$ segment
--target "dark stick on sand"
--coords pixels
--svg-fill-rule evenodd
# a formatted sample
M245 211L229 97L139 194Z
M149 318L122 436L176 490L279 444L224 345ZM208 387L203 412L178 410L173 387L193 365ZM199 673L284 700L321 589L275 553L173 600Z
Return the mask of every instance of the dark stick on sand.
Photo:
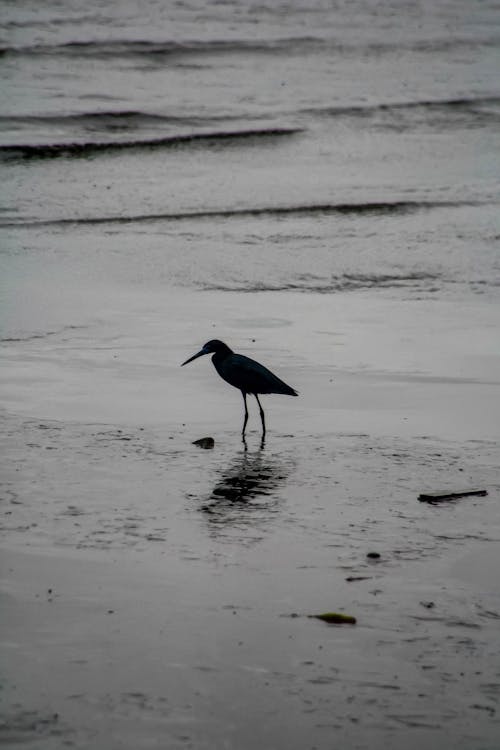
M418 500L422 502L427 502L433 504L449 501L453 501L453 500L468 496L485 496L488 494L486 490L476 489L468 489L470 490L465 490L453 492L446 492L424 493L419 495Z

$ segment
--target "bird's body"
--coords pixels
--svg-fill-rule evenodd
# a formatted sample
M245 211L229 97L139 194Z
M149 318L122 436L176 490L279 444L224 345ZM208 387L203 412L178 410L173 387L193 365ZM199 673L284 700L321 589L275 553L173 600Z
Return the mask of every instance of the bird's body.
M206 343L202 350L182 364L184 365L205 354L213 353L212 360L214 366L221 378L242 392L245 406L245 416L242 433L244 437L248 416L246 398L247 394L255 395L259 407L264 436L266 431L264 413L257 394L269 394L273 393L286 395L297 396L297 392L260 363L246 356L234 353L227 345L218 340L213 340Z
M249 394L269 394L273 393L297 396L296 392L264 366L256 361L246 356L232 352L224 354L215 353L212 357L212 361L219 375L231 385Z

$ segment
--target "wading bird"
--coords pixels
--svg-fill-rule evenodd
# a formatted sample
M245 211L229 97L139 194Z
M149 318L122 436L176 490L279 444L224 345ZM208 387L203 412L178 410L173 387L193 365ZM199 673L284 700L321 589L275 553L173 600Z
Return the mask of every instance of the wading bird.
M226 344L219 340L211 340L205 344L200 351L182 363L181 367L197 358L213 352L212 361L219 375L227 382L241 391L244 402L245 413L242 432L244 438L248 417L247 401L246 400L247 394L253 394L257 401L259 408L262 424L262 437L266 434L265 416L257 394L269 394L274 393L295 396L299 394L260 363L243 355L234 353Z

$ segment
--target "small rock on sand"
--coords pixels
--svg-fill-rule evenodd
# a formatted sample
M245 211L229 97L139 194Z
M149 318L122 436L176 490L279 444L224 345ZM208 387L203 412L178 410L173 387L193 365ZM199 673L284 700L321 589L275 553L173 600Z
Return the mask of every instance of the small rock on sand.
M214 437L204 437L197 440L193 441L193 444L204 449L212 449L214 446L215 442L213 438Z

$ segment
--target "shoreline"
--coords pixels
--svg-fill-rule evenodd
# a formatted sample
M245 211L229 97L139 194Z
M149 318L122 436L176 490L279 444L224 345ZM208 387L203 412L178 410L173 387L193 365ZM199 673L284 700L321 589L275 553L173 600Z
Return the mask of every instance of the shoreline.
M453 305L429 306L415 319L414 304L362 295L352 298L260 297L257 317L254 300L236 295L175 293L166 300L155 294L109 299L111 310L88 328L8 347L3 418L2 640L5 686L2 696L3 735L7 743L48 750L72 746L86 750L170 748L331 748L332 739L360 748L483 747L493 750L500 729L498 651L500 524L499 415L500 364L495 335L496 309L482 304L453 310ZM209 361L187 371L179 365L200 342L199 318L219 336L221 320L233 346L265 363L301 392L301 399L265 399L268 434L261 449L258 414L251 404L247 451L240 441L242 397L218 378ZM418 502L420 492L470 488L488 489L487 497L469 497L437 507ZM339 610L358 619L355 626L334 626L309 619L306 615ZM216 438L213 450L202 450L191 443L206 434ZM279 320L274 310L288 306Z

